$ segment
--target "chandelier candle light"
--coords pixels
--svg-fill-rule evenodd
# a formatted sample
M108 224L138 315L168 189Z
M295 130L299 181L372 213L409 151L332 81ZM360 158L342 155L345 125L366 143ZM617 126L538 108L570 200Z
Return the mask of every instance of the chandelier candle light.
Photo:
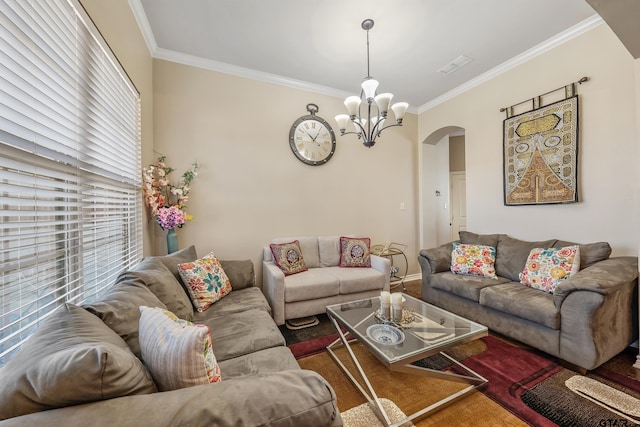
M370 74L369 55L369 31L374 25L374 20L367 19L362 22L361 26L367 33L367 76L361 84L361 95L347 97L344 101L348 114L340 114L335 117L342 135L354 134L363 139L363 144L367 147L372 147L383 130L396 126L402 126L404 115L409 105L405 102L398 102L391 106L397 123L383 126L388 114L389 106L393 97L392 93L383 93L376 95L376 91L379 84ZM346 128L350 120L356 130L347 132ZM366 116L362 114L363 103Z

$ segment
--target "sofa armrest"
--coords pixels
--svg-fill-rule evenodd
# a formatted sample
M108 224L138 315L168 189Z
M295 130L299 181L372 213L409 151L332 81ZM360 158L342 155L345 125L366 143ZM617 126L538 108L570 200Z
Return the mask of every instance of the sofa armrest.
M263 261L263 292L272 310L272 316L276 324L279 326L285 324L285 306L284 301L285 283L285 276L281 269L272 261Z
M621 287L637 281L638 275L638 257L613 257L598 262L580 271L566 280L562 281L555 290L553 296L555 306L560 307L568 295L576 291L590 291L605 295L615 292Z
M89 424L95 427L110 426L128 427L219 426L338 426L342 424L333 390L319 374L306 370L291 370L276 373L225 380L219 383L203 385L165 392L116 398L80 405L44 411L0 421L0 427L19 426L50 426L83 427Z
M374 255L370 255L371 267L383 273L384 277L384 281L383 290L388 291L390 290L391 261L387 258Z
M617 257L600 261L581 271L558 285L553 296L556 307L561 308L561 320L559 358L588 370L594 369L620 352L637 338L637 296L636 289L638 273L638 262L636 257Z
M419 262L422 257L425 260L419 263L424 267L428 265L429 269L428 273L433 274L450 270L451 264L451 257L453 246L452 241L434 248L420 250L419 255Z
M233 290L237 290L255 286L255 274L253 260L220 260L221 265L225 273L229 279Z

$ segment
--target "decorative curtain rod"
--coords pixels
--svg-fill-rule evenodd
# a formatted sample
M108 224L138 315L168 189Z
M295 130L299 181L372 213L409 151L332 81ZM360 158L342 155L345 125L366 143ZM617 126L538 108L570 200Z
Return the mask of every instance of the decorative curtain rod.
M547 92L537 96L512 105L512 106L508 107L504 107L500 109L500 113L508 110L514 107L525 103L530 101L535 103L535 100L541 98L541 97L557 91L563 89L567 88L567 86L571 86L575 84L576 83L581 84L587 82L590 78L585 76L576 81Z

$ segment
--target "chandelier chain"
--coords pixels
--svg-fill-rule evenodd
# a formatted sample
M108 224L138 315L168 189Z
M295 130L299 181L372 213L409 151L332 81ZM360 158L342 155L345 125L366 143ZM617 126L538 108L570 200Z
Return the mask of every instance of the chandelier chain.
M363 140L363 144L367 147L372 147L376 142L382 131L390 127L402 126L403 119L408 106L407 102L401 102L390 105L395 117L395 123L385 125L388 115L389 104L394 95L390 93L377 94L378 81L371 76L370 69L370 46L369 31L374 25L373 19L365 19L360 25L366 32L367 66L367 76L362 83L360 96L351 96L344 99L348 114L341 114L334 117L338 123L341 135L352 134ZM346 130L348 122L352 124L354 130ZM364 107L366 116L362 115Z
M367 50L367 78L369 78L371 77L370 72L370 60L369 41L369 31L367 28L366 32Z

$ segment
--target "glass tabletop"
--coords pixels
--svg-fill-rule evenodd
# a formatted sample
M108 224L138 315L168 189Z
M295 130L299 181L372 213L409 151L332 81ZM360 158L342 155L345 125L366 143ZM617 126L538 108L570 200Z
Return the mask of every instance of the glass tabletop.
M388 323L380 318L380 301L378 297L327 306L327 313L374 353L382 361L390 365L400 362L404 364L437 353L449 347L488 335L488 331L486 327L410 296L402 293L404 314L402 323Z

